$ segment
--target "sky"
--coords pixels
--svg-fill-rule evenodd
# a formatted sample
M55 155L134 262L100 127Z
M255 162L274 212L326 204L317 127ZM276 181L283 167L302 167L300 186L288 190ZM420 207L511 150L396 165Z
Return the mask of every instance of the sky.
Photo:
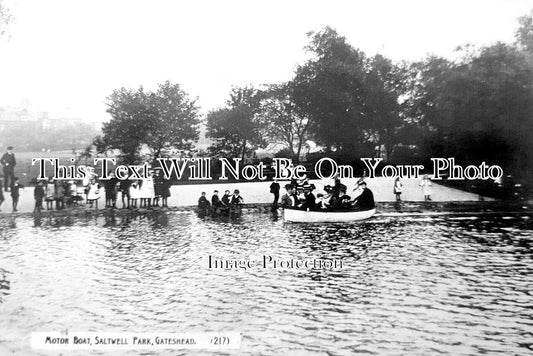
M265 1L243 0L148 0L0 0L10 11L14 19L8 28L8 34L0 40L0 106L17 106L24 101L29 102L31 111L47 111L52 116L76 116L88 121L107 121L105 98L114 90L122 87L154 89L158 83L168 80L179 84L193 98L197 98L203 114L224 105L232 86L251 84L279 83L291 79L297 65L303 63L307 57L304 48L308 41L307 33L331 26L351 44L369 55L380 53L395 60L419 60L430 54L453 58L455 47L468 43L480 46L498 41L513 42L518 18L533 10L533 0L419 0L327 1L273 0Z

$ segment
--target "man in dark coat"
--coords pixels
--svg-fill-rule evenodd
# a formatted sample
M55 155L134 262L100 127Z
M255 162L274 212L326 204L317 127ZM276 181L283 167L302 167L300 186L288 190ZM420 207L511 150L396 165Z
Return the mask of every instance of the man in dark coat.
M13 148L12 146L9 146L4 154L0 160L3 167L4 179L4 190L7 191L9 190L10 186L14 184L15 177L14 172L14 168L16 164L15 154L12 152Z
M370 210L375 208L375 203L372 191L371 190L367 188L366 181L365 183L364 181L360 183L363 189L362 193L355 200L353 205L354 205L356 209L363 211Z
M332 189L332 193L333 197L338 198L341 196L342 191L346 192L346 188L347 189L345 185L341 183L340 179L336 175L334 182L334 186Z
M303 204L302 207L305 210L314 210L316 205L316 199L314 195L311 190L307 189L305 189L304 192L304 199L305 199Z
M278 202L279 198L280 186L278 182L277 184L277 180L274 180L272 184L270 186L270 191L274 196L274 200L272 206L273 208L277 208L278 206Z

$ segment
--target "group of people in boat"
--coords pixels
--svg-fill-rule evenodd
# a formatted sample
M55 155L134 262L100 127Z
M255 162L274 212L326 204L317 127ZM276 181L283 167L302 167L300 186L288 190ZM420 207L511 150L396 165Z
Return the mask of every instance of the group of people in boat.
M373 193L367 186L366 182L362 179L357 182L355 189L349 194L348 194L346 185L342 184L339 178L335 178L333 186L326 185L323 192L318 192L315 185L306 178L299 182L294 180L289 184L284 185L286 192L281 198L281 207L288 209L297 209L311 211L321 211L370 210L375 208L375 203Z
M225 191L222 197L219 197L219 190L214 190L210 200L207 199L205 192L202 192L200 197L198 200L198 209L202 212L212 211L213 213L220 212L226 212L232 209L240 208L244 202L243 198L240 194L240 190L235 189L232 195L229 190L225 190Z

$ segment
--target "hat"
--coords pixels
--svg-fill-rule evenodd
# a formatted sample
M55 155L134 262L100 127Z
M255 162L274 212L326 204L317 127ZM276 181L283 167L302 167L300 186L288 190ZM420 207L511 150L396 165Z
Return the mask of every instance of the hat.
M7 150L11 150L15 147L12 146L9 146L8 145Z

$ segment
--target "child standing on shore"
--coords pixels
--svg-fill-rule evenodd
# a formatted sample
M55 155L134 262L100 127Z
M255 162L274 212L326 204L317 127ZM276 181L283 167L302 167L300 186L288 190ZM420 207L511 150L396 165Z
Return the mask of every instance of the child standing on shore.
M431 197L432 191L431 187L432 185L431 180L430 180L428 175L424 175L422 182L419 184L422 188L422 191L424 196L424 200L426 201L430 201L432 200Z
M396 197L396 201L401 201L402 188L403 186L401 182L399 177L397 177L394 182L393 193L394 193Z
M129 206L131 206L133 208L137 208L137 201L139 197L139 192L138 181L133 181L130 186L129 189L129 193L130 201Z
M98 209L98 199L100 198L101 194L100 190L100 186L96 181L94 178L91 178L88 188L87 199L87 204L88 202L90 208L94 207L92 206L94 202L96 206L96 209Z
M11 191L12 201L13 212L19 211L17 209L17 207L20 195L19 189L20 191L21 187L23 190L23 186L19 183L19 178L15 177L14 181L11 187Z
M42 181L38 181L37 184L34 189L34 193L35 205L33 213L34 212L41 212L43 199L45 194Z
M53 203L55 199L55 189L54 182L52 178L50 178L47 183L46 186L46 199L45 197L46 203L46 209L49 210L53 209Z
M0 191L0 208L5 199L4 198L3 193L1 188Z

